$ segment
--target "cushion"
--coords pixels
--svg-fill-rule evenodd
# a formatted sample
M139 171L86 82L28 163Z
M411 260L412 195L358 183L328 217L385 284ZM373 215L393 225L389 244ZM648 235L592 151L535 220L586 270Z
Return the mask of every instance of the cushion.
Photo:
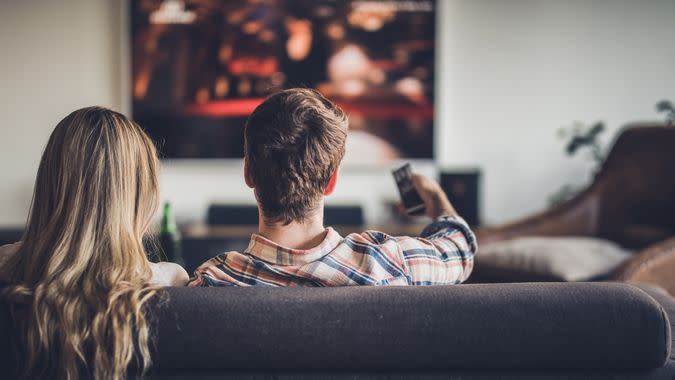
M450 286L404 287L272 288L264 287L236 288L169 288L167 304L156 310L157 329L155 363L161 368L197 368L316 370L432 370L464 368L499 369L554 369L653 368L663 365L670 353L670 327L662 307L644 292L628 284L612 283L538 283L534 284L485 284Z
M482 265L510 271L529 272L544 276L553 280L566 281L584 281L600 277L607 274L631 256L631 252L607 240L583 237L523 237L485 245L480 248L475 260L477 268Z
M662 306L646 293L632 285L619 283L536 283L532 284L482 284L453 286L389 287L283 288L260 287L190 288L167 288L164 299L149 307L153 339L153 361L155 368L171 376L177 371L227 369L234 371L327 371L398 372L470 369L526 370L555 369L575 370L630 369L648 369L662 366L668 359L671 347L670 324ZM0 298L0 369L9 368L13 356L8 334L13 329L6 306ZM267 375L249 378L268 379L275 377ZM465 377L439 375L444 379ZM537 379L532 373L524 378ZM494 373L482 379L498 377Z

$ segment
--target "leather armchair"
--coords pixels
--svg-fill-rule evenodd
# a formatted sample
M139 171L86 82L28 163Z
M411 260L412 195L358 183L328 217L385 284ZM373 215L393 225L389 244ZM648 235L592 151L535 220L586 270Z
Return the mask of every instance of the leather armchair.
M675 295L675 238L671 238L662 242L653 245L648 248L641 251L614 271L610 278L614 280L626 282L658 284L670 292L670 294Z
M572 199L544 212L505 225L480 228L477 232L479 245L508 239L520 236L588 236L608 239L637 252L634 256L611 274L608 279L631 282L638 281L658 284L675 295L675 127L648 125L631 125L622 130L601 169L590 186ZM476 267L474 280L482 282L495 282L517 280L531 281L523 273L500 276L498 272Z

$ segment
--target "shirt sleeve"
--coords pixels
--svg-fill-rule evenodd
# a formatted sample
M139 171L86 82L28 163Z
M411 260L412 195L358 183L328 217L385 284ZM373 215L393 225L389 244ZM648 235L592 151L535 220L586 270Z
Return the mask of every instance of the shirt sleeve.
M214 286L215 279L202 268L201 267L194 271L193 276L189 280L187 284L188 287L209 287Z
M203 287L207 286L206 283L208 281L204 281L204 276L203 272L197 271L195 271L193 275L189 280L187 284L188 287Z
M458 284L467 280L472 272L474 259L477 247L476 237L465 221L460 216L442 216L425 228L419 238L402 238L399 243L405 266L408 272L412 285L435 285Z
M193 275L189 280L187 284L188 287L216 287L233 286L232 279L221 270L219 268L223 263L224 259L224 255L220 255L207 261L201 265L194 271Z

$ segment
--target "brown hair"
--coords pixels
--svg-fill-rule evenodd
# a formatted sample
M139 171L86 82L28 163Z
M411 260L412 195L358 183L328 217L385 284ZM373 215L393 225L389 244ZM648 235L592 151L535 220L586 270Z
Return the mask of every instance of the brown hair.
M158 290L150 285L151 270L142 241L158 206L159 164L153 143L140 127L119 113L98 106L73 111L56 126L45 149L39 166L29 220L19 250L7 261L4 271L10 285L2 292L9 302L15 325L20 377L74 379L81 377L122 379L130 363L137 365L142 374L150 365L148 324L143 312L144 306Z
M344 155L348 123L344 112L318 92L310 89L289 89L277 93L269 97L255 109L248 119L245 130L245 157L248 169L248 175L254 183L256 196L266 222L288 224L294 221L301 222L317 205L332 176L337 169Z

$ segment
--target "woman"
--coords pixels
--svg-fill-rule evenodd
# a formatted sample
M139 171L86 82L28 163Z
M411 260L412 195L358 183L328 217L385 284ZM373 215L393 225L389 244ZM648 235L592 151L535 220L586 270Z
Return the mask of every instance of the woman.
M189 277L181 266L169 263L153 264L147 260L143 240L158 207L158 179L159 165L154 145L140 127L118 113L97 106L74 111L56 126L44 151L38 171L32 205L26 231L20 243L0 248L0 278L7 286L2 290L11 310L16 329L16 339L20 376L27 378L63 378L94 377L100 379L123 379L128 365L134 365L143 373L150 365L148 322L143 312L145 304L157 293L160 286L183 286Z

